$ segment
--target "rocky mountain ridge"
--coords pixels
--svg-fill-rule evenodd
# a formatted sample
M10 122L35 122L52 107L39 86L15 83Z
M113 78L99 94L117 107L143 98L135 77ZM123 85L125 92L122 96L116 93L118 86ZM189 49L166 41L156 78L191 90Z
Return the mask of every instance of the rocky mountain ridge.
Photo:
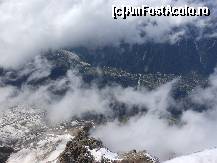
M54 126L50 126L45 120L43 114L34 109L30 107L26 108L25 106L20 106L10 109L10 114L8 114L8 110L5 114L5 119L0 122L5 127L1 127L0 132L3 137L6 137L4 142L1 138L0 157L1 163L12 163L13 161L27 163L31 162L44 163L132 163L157 163L160 161L146 152L136 152L135 150L128 153L122 154L113 153L106 148L101 141L91 137L90 138L88 133L91 128L94 127L94 123L85 121L75 121L63 123L58 124ZM25 113L25 117L19 116L17 115ZM44 128L45 129L40 129L40 126ZM14 138L11 136L15 134ZM20 135L16 135L17 132Z

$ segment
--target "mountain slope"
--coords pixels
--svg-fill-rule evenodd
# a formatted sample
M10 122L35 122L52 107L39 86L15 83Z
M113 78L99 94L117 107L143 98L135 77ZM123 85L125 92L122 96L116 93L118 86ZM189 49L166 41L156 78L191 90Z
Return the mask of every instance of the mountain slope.
M217 161L217 149L209 149L211 150L207 150L200 152L185 156L182 156L168 161L162 162L165 163L216 163Z
M98 66L108 66L113 67L120 68L127 71L137 73L155 73L157 72L169 74L187 74L192 71L198 72L198 73L206 75L212 73L217 63L217 40L214 38L206 38L198 40L191 38L184 38L172 44L170 43L161 43L149 42L139 45L137 44L131 45L123 43L120 47L115 47L109 46L101 48L95 50L91 50L84 48L79 48L71 50L78 53L80 57L81 57L93 65Z

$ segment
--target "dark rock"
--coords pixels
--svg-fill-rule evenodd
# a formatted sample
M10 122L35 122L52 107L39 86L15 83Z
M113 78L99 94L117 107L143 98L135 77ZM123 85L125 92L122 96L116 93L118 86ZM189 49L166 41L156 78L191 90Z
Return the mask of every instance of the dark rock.
M9 157L14 151L14 149L10 147L0 147L0 163L6 163L6 162Z
M146 151L140 152L136 152L138 151L135 150L131 151L122 155L122 157L123 159L117 163L159 163L159 162L158 158L152 156L148 154L147 153Z
M101 160L100 162L96 160L95 161L95 156L92 155L90 150L98 150L102 148L106 149L101 141L91 137L89 137L88 133L91 128L92 128L93 124L92 123L88 123L75 130L74 130L76 134L74 134L75 138L68 142L65 149L59 157L58 159L58 163L159 163L158 159L149 155L148 153L144 151L142 152L138 152L135 150L129 152L121 155L118 155L118 159L114 160L107 159L105 155L102 155Z
M66 147L64 151L59 157L58 161L60 162L58 163L90 163L94 162L94 159L90 152L89 153L88 148L91 149L98 148L102 147L102 142L97 140L93 138L89 138L88 135L88 133L91 127L93 126L92 123L88 123L78 129L76 137L67 143Z

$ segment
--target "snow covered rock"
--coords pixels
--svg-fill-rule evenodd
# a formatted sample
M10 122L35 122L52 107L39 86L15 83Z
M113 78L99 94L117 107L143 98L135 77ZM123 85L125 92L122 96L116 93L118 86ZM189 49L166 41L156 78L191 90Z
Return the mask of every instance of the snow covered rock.
M88 132L91 127L91 125L86 125L88 126L83 126L78 130L77 135L75 138L68 142L64 151L59 157L58 162L61 163L159 163L159 161L157 158L153 157L145 151L141 152L136 152L135 150L124 154L120 154L112 152L110 150L103 146L103 144L101 141L91 137L89 137Z

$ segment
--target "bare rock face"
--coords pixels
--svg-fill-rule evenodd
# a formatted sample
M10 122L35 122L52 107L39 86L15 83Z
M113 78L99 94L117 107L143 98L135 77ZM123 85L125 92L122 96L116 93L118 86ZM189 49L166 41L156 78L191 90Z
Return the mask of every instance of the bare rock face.
M9 157L14 151L14 149L9 147L0 147L0 163L5 163Z
M159 163L159 160L155 157L152 156L145 151L141 152L136 152L138 151L134 150L132 151L131 151L122 155L122 160L118 163Z
M58 162L63 163L90 163L94 162L94 158L91 154L89 150L90 149L92 149L102 147L102 143L99 141L93 138L89 138L87 133L92 126L90 123L89 123L77 130L76 137L67 143L66 147L64 151L59 157Z
M136 150L134 150L124 154L120 154L114 153L110 151L105 147L104 147L102 142L101 141L94 138L88 137L88 132L91 127L92 127L90 123L78 129L75 138L68 142L65 149L59 157L57 162L60 163L159 163L158 159L149 155L146 151L140 152L136 152Z

